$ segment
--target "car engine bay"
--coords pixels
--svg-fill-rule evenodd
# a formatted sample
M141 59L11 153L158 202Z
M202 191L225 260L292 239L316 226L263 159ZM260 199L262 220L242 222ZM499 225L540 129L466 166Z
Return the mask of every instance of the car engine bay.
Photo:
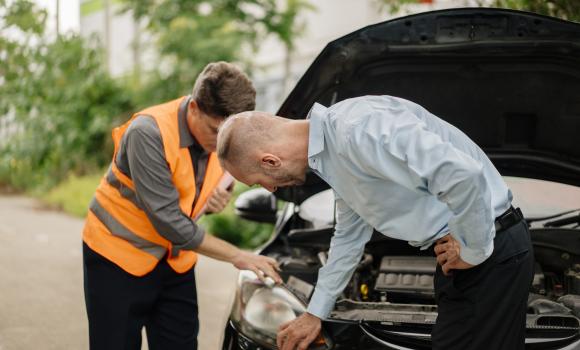
M391 239L379 233L375 232L346 288L338 299L330 319L352 321L375 321L391 325L410 324L435 324L437 313L433 282L437 262L431 253L412 247L403 241ZM580 231L576 229L539 227L531 229L535 260L535 271L528 301L527 328L543 331L570 330L580 330L580 248ZM280 264L286 287L307 304L313 292L319 269L327 263L329 242L333 232L333 226L313 225L301 218L290 220L289 225L303 227L289 229L288 233L262 253L277 259Z

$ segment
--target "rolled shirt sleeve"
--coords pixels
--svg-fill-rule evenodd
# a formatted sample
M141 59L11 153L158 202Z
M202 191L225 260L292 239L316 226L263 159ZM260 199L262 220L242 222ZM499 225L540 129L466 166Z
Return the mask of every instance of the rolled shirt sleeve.
M311 314L323 319L327 317L334 307L336 300L346 286L358 264L364 251L365 246L372 236L373 228L366 223L335 193L336 202L337 220L335 228L335 232L331 240L329 255L326 265L321 268L319 272L317 284L307 310Z
M192 250L200 245L205 234L204 230L182 211L179 205L179 195L174 185L169 167L165 158L164 150L159 129L156 123L150 116L139 116L134 120L125 133L123 140L125 148L124 156L128 166L129 175L134 183L137 197L142 208L158 233L173 244L171 255L177 255L180 249Z
M460 257L466 262L473 265L480 264L490 256L493 250L493 239L495 234L493 210L491 203L491 191L485 179L481 163L444 140L437 134L428 130L425 123L410 111L403 111L394 118L389 115L378 115L386 112L375 110L367 116L356 119L360 125L350 128L348 136L348 152L359 164L364 169L377 177L395 181L408 176L412 181L403 181L408 187L410 182L415 187L408 189L426 191L435 196L449 208L453 214L448 224L450 232L461 245Z

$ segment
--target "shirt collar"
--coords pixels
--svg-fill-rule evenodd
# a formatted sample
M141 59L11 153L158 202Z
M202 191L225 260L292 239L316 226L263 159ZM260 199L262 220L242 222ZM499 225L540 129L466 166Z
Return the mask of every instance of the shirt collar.
M310 158L320 153L324 150L324 146L323 119L322 119L327 109L327 108L321 105L322 104L315 103L311 109L307 117L310 121L309 130L308 157Z
M180 104L178 111L178 122L180 142L180 147L185 148L194 145L200 148L200 146L195 139L189 130L187 123L187 112L189 103L191 100L191 96L186 96Z

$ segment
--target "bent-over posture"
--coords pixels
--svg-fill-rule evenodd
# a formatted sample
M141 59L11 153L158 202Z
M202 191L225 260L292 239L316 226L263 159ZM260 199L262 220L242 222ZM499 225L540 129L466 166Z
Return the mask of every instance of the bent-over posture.
M408 241L411 245L425 249L433 245L438 262L434 284L439 315L432 333L433 349L523 349L527 300L533 269L533 255L528 228L519 210L511 206L512 195L502 178L484 152L460 130L435 116L420 106L407 100L388 96L367 96L342 101L328 108L315 103L306 120L289 120L262 112L246 112L232 117L221 127L218 137L218 155L222 164L234 177L248 185L259 184L272 192L281 186L302 184L309 168L333 188L336 201L337 223L331 243L327 264L320 269L317 284L306 313L281 327L277 341L280 350L305 349L316 337L321 327L321 320L329 315L337 299L347 284L374 230L393 238Z

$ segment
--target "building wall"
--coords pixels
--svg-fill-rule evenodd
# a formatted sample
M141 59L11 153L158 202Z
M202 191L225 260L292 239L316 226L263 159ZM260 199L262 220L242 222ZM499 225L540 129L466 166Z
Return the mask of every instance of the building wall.
M108 0L108 17L107 12L106 0L82 0L80 7L80 32L83 37L90 38L95 38L102 44L106 51L107 66L111 75L117 77L128 75L137 67L152 68L154 55L152 49L153 45L149 45L151 38L147 34L142 25L135 22L130 11L122 13L122 8L117 0Z

